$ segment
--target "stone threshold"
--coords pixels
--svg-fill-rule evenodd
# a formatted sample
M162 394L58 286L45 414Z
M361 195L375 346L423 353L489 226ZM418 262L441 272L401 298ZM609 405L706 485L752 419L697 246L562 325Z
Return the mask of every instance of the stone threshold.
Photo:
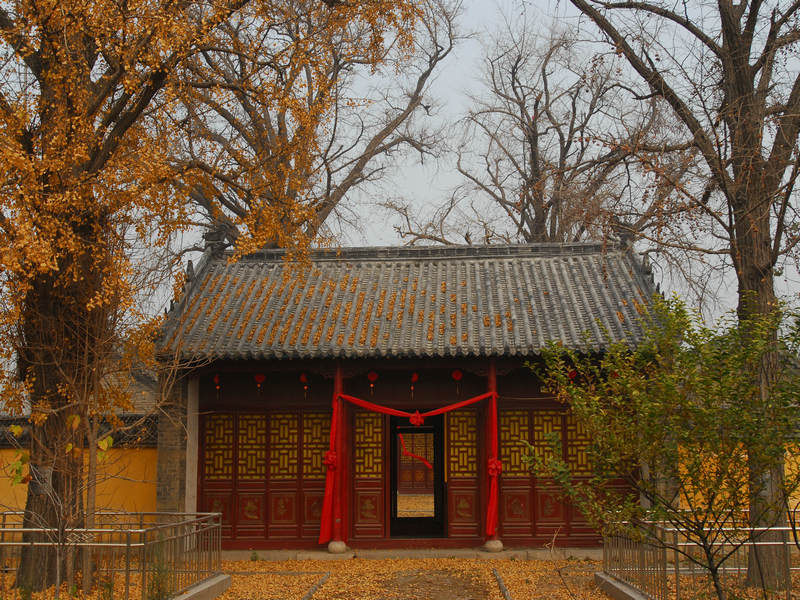
M325 550L230 550L222 551L222 560L234 561L255 560L275 561L298 560L339 560L356 558L377 560L396 559L456 558L462 559L511 560L565 560L569 559L602 561L602 548L574 548L566 547L552 549L544 548L518 548L506 549L500 552L487 552L479 548L446 549L442 548L386 549L350 549L340 554L332 554Z

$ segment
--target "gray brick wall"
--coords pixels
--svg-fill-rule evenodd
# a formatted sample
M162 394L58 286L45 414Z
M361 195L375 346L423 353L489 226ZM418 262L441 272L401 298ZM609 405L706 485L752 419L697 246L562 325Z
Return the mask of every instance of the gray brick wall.
M156 502L158 512L183 512L185 508L186 448L187 448L186 427L187 377L181 376L171 383L160 382L163 399L158 421L157 484Z

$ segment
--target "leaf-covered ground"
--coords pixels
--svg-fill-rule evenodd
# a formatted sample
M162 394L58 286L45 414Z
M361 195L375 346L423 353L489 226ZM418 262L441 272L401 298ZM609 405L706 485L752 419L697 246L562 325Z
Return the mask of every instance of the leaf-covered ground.
M313 585L329 575L312 596L317 600L504 600L492 569L497 570L514 600L574 599L589 600L608 600L593 585L593 573L600 568L599 563L591 561L539 561L472 559L404 559L382 560L353 558L348 560L310 561L238 561L224 562L223 569L233 575L232 588L218 600L303 600Z

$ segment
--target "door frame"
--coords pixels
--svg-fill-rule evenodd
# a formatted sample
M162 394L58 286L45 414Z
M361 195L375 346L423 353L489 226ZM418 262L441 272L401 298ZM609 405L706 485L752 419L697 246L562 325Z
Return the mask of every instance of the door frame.
M427 417L424 424L419 426L410 425L406 418L391 416L389 423L389 495L390 499L389 516L389 538L442 538L447 536L447 493L444 472L444 419L442 414L431 417ZM433 433L433 471L434 517L397 518L397 507L399 459L397 433Z

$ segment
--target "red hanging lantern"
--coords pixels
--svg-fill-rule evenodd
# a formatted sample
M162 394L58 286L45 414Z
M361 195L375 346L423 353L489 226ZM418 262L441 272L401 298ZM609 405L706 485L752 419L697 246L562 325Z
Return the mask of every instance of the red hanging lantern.
M379 376L378 376L377 372L373 371L369 371L367 375L368 381L369 381L370 393L371 397L373 395L375 383L378 379Z
M460 398L460 383L463 377L463 372L459 369L454 369L451 373L451 377L456 383L456 393Z
M259 373L253 376L256 383L259 394L260 396L262 384L266 381L266 377L263 373Z
M219 400L220 394L221 385L220 384L220 378L219 374L215 374L213 378L213 381L215 385L216 394L217 400Z
M414 371L411 376L410 395L411 400L413 401L414 395L415 385L419 378L418 374Z
M302 384L303 384L304 398L306 400L308 400L308 395L309 389L308 378L307 376L304 372L300 374L299 379Z

